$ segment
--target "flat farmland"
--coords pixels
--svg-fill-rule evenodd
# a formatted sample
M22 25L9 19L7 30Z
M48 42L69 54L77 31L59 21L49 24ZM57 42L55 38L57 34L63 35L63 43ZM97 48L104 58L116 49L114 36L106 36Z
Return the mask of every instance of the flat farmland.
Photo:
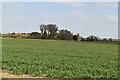
M91 42L87 42L69 41L51 40L33 39L2 39L2 67L3 71L13 74L18 75L24 74L34 76L44 77L51 78L117 78L118 76L118 44L112 43Z

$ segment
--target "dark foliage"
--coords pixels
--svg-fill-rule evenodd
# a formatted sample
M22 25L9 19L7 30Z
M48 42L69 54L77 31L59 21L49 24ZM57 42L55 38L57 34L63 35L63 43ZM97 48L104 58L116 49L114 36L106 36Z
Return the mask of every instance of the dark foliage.
M72 40L73 39L73 35L70 31L66 30L63 30L63 29L59 31L58 39L59 38L61 40Z
M73 40L77 40L77 35L73 35Z

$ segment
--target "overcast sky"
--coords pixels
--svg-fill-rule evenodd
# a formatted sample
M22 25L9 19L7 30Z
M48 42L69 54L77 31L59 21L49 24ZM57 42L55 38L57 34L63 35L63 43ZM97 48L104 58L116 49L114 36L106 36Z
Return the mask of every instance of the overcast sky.
M55 23L59 28L60 29L67 29L74 33L78 33L84 37L86 37L90 35L93 35L101 37L118 38L118 3L116 2L4 2L2 5L2 23L3 27L2 31L3 33L14 32L40 32L39 27L40 24L44 24Z

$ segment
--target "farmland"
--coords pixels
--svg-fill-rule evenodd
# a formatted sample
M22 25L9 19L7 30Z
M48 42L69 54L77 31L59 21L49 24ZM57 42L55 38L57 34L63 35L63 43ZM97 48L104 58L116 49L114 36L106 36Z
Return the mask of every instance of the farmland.
M27 74L33 76L45 77L52 78L117 78L118 76L118 72L117 74L118 68L118 44L108 43L88 42L68 41L53 40L49 40L29 39L3 39L2 42L2 67L3 71L6 71L13 74L19 75L23 74Z

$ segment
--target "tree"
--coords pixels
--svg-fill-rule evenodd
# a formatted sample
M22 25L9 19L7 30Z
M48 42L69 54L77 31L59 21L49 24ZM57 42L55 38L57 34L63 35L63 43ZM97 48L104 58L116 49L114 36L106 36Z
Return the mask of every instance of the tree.
M107 38L103 38L102 40L103 42L107 42L108 41Z
M47 39L47 26L45 24L41 24L40 26L41 34L43 39Z
M73 35L73 40L80 41L81 39L80 35L78 33L77 35Z
M47 32L45 31L42 36L42 39L47 39Z
M47 29L47 26L45 24L41 24L40 27L41 34L43 35L43 33L45 33Z
M111 38L108 39L109 42L113 42L113 39Z
M98 37L91 35L85 39L88 41L98 41L100 39Z
M44 25L45 24L41 24L40 27L41 34L43 35L43 33L44 27L43 29Z
M62 40L72 40L73 39L73 35L70 31L66 30L63 30L63 29L59 31L59 39Z
M77 35L73 35L73 40L77 40Z
M86 41L86 38L81 37L81 41Z
M51 39L55 39L58 29L59 28L55 25L57 24L48 24L47 26L48 38Z
M36 39L40 38L40 36L41 34L37 32L32 32L30 35L31 38L38 38Z
M81 39L80 35L78 33L77 35L77 41L80 41Z
M33 38L34 33L20 33L22 34L18 37L25 38Z
M0 37L2 37L2 34L0 32Z

